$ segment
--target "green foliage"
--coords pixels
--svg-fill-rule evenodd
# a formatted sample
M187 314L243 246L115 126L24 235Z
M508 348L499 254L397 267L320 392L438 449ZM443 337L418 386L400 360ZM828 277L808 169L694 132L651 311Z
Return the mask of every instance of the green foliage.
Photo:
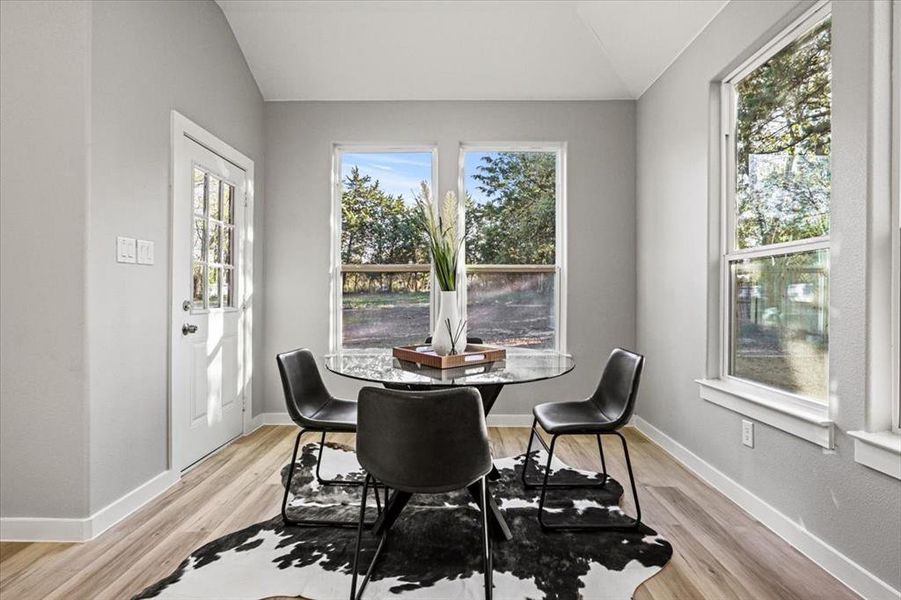
M434 205L427 182L422 181L420 193L416 198L416 206L413 213L420 231L426 237L439 286L444 291L455 291L459 252L464 238L458 234L457 222L458 220L456 195L452 192L448 192L441 206L440 214Z
M341 255L343 264L402 264L427 262L428 251L417 232L417 226L414 214L404 202L402 196L391 196L381 189L378 181L367 175L362 175L357 167L353 167L350 174L344 179L344 190L342 194L342 222Z
M472 177L478 182L478 189L488 200L480 204L467 197L467 227L472 230L467 234L467 261L476 264L553 264L555 260L556 193L556 155L548 152L503 152L484 156L478 170Z
M829 232L829 213L831 182L829 159L831 148L831 22L827 19L759 67L735 86L737 94L736 147L736 199L737 205L736 236L740 249L824 235Z

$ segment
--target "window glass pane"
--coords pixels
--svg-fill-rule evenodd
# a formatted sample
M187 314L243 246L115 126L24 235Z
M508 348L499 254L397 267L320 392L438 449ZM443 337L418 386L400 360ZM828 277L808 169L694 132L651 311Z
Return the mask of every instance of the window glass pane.
M234 192L234 186L227 184L223 184L222 197L222 220L230 224L234 222L233 215L233 208L232 203Z
M221 263L221 254L222 226L216 223L210 223L209 242L208 259L210 263Z
M209 266L208 271L208 306L211 308L216 308L220 307L220 299L221 297L219 288L221 268Z
M205 210L204 202L205 196L205 175L203 171L195 167L193 170L193 209L196 214L204 214Z
M205 265L196 263L194 263L192 270L192 290L193 306L196 308L204 308L204 281Z
M343 301L342 306L343 344L344 348L382 348L421 343L430 335L430 272L408 273L396 273L343 273Z
M225 307L233 307L233 289L232 289L234 269L225 269L223 273L222 290L222 305Z
M220 188L220 181L216 178L212 176L209 176L208 191L209 213L212 219L220 219L220 196L219 192Z
M192 257L195 262L203 262L205 259L204 255L206 224L206 220L194 218L193 237L193 244Z
M735 135L736 171L735 245L740 249L827 235L830 231L831 163L831 21L827 19L773 57L735 85L737 114Z
M413 206L422 180L431 185L432 154L423 152L413 153L345 153L342 157L342 227L341 254L343 264L429 264L426 243L414 224Z
M413 210L422 180L431 186L432 172L432 152L376 152L356 153L348 152L341 155L342 202L341 207L341 260L343 265L421 265L422 272L346 272L342 273L342 332L343 346L348 348L385 347L422 342L430 333L429 255L424 238L416 225Z
M464 174L466 197L466 225L467 231L466 252L468 264L540 264L551 265L555 263L556 223L556 152L466 152L464 156Z
M224 237L223 240L223 250L224 254L223 261L225 264L234 265L234 233L235 231L233 227L226 227L223 232Z
M530 348L553 349L555 345L555 315L554 306L556 277L554 272L544 273L482 273L467 273L468 285L468 334L474 336L481 337L486 343Z
M732 340L730 374L823 402L827 402L828 330L828 250L818 250L780 256L749 259L736 262L731 265Z

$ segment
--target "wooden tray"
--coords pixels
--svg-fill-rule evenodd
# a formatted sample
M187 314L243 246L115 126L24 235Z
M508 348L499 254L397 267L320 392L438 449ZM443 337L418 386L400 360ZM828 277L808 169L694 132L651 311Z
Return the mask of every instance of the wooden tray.
M464 352L453 355L441 356L437 355L430 345L405 346L393 348L393 356L401 360L408 361L435 368L444 369L488 363L506 359L506 349L497 346L468 344Z

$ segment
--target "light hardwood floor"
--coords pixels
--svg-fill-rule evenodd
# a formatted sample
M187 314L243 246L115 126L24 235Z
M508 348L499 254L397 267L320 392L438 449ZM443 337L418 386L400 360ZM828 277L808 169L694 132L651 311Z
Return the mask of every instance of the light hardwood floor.
M0 595L4 599L75 598L126 598L170 573L196 546L277 514L282 492L278 470L288 461L296 428L268 425L230 445L195 468L167 492L96 539L83 544L39 543L0 543ZM635 594L635 600L692 599L849 599L858 597L723 496L706 485L640 433L628 427L627 432L645 522L671 541L675 549L673 559L660 573L643 584ZM597 457L594 439L573 437L558 443L561 458L573 466L596 469ZM512 456L525 451L527 429L491 428L494 456ZM609 472L623 482L627 482L618 443L605 442ZM333 436L339 442L352 443L352 436ZM628 513L632 507L627 493L623 503Z

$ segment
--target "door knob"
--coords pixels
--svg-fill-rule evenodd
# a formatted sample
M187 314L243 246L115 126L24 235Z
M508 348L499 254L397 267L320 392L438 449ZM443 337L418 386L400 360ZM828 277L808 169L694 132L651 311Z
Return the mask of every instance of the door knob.
M191 334L196 333L198 329L197 325L191 324L184 324L182 328L182 332L184 336Z

